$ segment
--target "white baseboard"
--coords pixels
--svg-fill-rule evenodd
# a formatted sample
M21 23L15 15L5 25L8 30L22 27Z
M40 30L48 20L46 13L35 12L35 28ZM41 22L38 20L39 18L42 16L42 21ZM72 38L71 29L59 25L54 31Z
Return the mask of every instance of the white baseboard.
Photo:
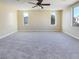
M75 36L74 35L67 32L63 32L77 39L79 39L79 37Z
M0 36L0 39L4 38L16 32L12 32L7 34L6 34L2 36Z

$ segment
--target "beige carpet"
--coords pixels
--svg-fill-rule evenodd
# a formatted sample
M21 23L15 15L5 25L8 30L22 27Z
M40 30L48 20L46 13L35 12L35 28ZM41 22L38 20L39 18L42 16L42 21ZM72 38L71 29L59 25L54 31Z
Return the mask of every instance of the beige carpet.
M0 59L79 59L79 40L73 38L69 36L64 34L65 33L55 32L18 32L14 34L7 37L3 39L0 39Z

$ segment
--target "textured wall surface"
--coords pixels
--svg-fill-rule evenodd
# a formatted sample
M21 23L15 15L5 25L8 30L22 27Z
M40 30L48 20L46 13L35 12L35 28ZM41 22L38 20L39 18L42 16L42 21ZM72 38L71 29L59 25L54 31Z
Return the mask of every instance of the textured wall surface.
M17 30L17 17L16 13L17 13L14 7L9 5L0 3L0 37L6 35L10 33L18 31Z
M60 25L61 21L62 18L61 17L62 11L56 11L56 24L55 25L51 25L51 12L53 11L49 10L30 10L28 11L29 15L29 24L25 25L24 24L23 18L24 20L23 16L23 12L22 11L18 11L18 30L21 31L61 31L60 27L61 29L61 23ZM58 17L58 15L59 15L59 16Z
M75 4L69 7L63 11L63 25L62 23L63 28L63 32L64 32L74 37L79 39L79 27L76 27L72 26L72 7L74 7L78 5L79 5L79 3L78 3L76 4Z

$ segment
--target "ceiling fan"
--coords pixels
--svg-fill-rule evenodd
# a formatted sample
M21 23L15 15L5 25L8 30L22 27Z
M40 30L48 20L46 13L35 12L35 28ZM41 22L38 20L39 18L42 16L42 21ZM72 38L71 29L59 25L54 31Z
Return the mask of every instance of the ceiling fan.
M34 8L38 6L42 8L40 9L43 9L43 6L50 6L50 3L43 3L45 4L41 3L44 1L42 0L36 0L39 2L36 3L32 2L28 2L28 3L36 5L31 8Z
M31 8L34 8L38 6L42 8L41 9L45 8L42 6L50 6L52 4L48 3L43 3L45 4L41 3L44 1L42 0L37 0L37 2L35 4L32 0L32 2L28 2L29 4L33 4L36 5ZM18 0L16 1L20 1L22 0ZM26 1L24 0L23 0L24 2Z

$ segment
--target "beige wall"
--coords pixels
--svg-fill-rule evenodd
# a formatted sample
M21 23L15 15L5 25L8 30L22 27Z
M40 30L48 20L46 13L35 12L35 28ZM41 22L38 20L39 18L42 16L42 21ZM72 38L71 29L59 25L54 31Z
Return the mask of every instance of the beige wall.
M79 5L79 3L77 4L75 4L67 8L63 11L63 25L62 23L63 28L63 32L64 32L74 37L79 39L79 27L73 27L72 24L72 7L77 6L75 5Z
M0 3L0 37L6 36L6 35L17 31L17 18L16 11L13 6L10 6L6 4Z
M62 31L62 10L57 10L56 13L56 28L55 26L56 30L57 31Z
M18 11L18 30L21 31L61 31L60 27L61 29L61 23L60 25L61 21L60 23L61 19L61 17L62 11L56 11L56 15L58 15L60 16L56 16L56 24L55 25L51 25L51 10L30 10L26 12L30 13L29 14L29 24L28 25L24 25L23 16L23 11Z

